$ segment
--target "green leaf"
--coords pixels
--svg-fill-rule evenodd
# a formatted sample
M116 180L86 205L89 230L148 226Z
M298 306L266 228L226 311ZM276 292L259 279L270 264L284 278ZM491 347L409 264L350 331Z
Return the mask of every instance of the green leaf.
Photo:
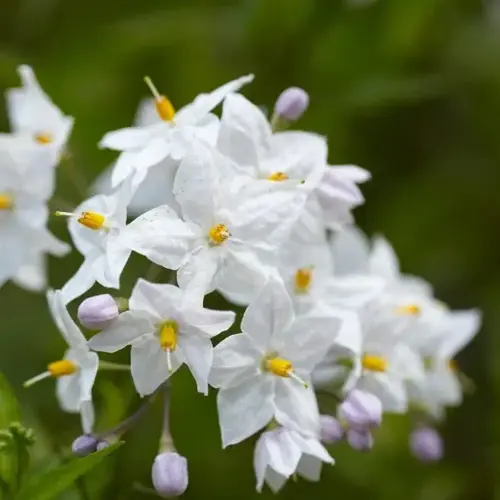
M11 423L20 420L20 414L18 402L9 384L3 375L0 372L0 431L8 428ZM0 452L0 478L2 478L2 484L4 488L6 484L11 486L16 474L16 460L6 449L6 453Z
M59 467L33 477L29 479L14 500L48 500L53 498L68 488L73 485L74 481L89 471L101 462L123 444L123 442L119 442L83 458L79 458Z

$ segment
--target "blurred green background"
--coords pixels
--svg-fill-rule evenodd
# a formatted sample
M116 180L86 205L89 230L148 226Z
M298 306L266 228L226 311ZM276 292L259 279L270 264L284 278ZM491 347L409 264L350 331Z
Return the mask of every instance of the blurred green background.
M278 93L289 85L303 86L311 95L311 107L298 126L329 136L330 163L355 163L371 171L374 179L363 187L368 203L355 211L359 225L369 233L384 233L394 245L405 271L423 276L434 284L437 296L455 308L481 307L486 315L480 336L458 358L461 368L476 381L476 390L459 409L452 411L443 429L447 456L440 464L424 466L411 457L406 446L409 424L405 418L387 418L372 452L363 456L341 445L330 450L338 465L324 468L321 483L290 482L279 496L283 498L402 499L442 500L492 498L500 410L495 403L494 380L500 381L499 347L495 337L500 324L500 264L498 244L500 213L500 132L500 9L477 0L239 0L85 0L0 0L0 89L19 85L15 69L20 63L32 64L44 89L65 112L77 119L70 147L79 170L90 181L114 159L114 153L99 150L96 144L106 131L130 125L140 98L148 95L142 79L147 73L178 108L199 93L250 71L257 77L243 92L257 103L271 108ZM62 413L57 406L51 380L23 392L20 383L62 355L63 343L50 321L44 297L6 285L0 292L0 370L6 374L23 402L25 421L37 429L36 468L56 464L79 431L79 418ZM207 399L197 394L191 377L183 371L173 378L172 427L178 451L189 458L190 483L186 498L250 499L256 497L252 464L252 441L221 451L213 392ZM85 479L90 499L140 499L148 497L131 489L134 482L150 485L150 466L156 450L161 414L158 406L128 438L126 446ZM94 392L99 412L98 430L114 424L138 404L127 374L100 375ZM60 287L81 262L75 251L64 259L50 261L50 283ZM147 263L135 255L123 281L123 295L128 293L135 277L147 269ZM80 199L63 171L59 175L58 196L76 202ZM67 238L64 224L57 220L51 225L58 236ZM85 500L76 488L60 498ZM1 130L8 131L4 109L0 113ZM261 498L271 498L268 489Z

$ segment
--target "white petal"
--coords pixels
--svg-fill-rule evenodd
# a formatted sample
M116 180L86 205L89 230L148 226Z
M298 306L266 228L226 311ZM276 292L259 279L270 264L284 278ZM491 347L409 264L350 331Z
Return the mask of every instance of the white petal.
M151 133L149 129L136 127L129 127L107 133L101 140L98 147L122 151L134 150L135 149L145 147L151 138Z
M276 409L275 418L281 424L306 436L317 437L319 434L319 413L315 394L310 385L307 389L297 381L293 379L276 377L275 392L275 396L274 401Z
M236 316L235 312L231 311L225 311L213 310L200 307L198 308L191 308L183 313L185 320L190 326L194 327L210 337L213 337L229 329L234 323Z
M251 82L254 78L253 75L247 75L229 82L209 93L205 94L201 94L190 104L181 109L176 115L175 120L178 125L195 124L201 120L219 104L220 104L227 95L237 91L244 85Z
M236 164L243 165L254 171L254 176L258 175L259 160L266 155L270 147L270 142L272 134L270 126L266 118L260 109L243 96L239 94L231 94L226 97L224 104L217 146L222 153L233 160Z
M362 307L372 300L378 297L386 284L385 280L377 276L363 275L354 275L344 276L332 277L325 281L323 285L324 289L324 298L325 302L333 306L345 307L355 309Z
M291 432L291 438L294 442L301 450L303 454L308 455L322 462L330 463L334 463L333 458L329 454L325 447L320 443L320 441L314 438L307 438L296 432Z
M161 349L159 342L155 338L149 337L132 345L131 354L131 373L136 388L139 394L143 396L151 394L181 366L184 360L180 350L176 350L171 353L172 369L170 373L167 362L167 353Z
M279 474L268 467L265 478L266 482L274 493L278 493L282 488L285 484L288 478Z
M366 170L354 165L346 165L342 166L338 165L330 166L340 178L356 183L362 183L367 181L371 178L371 174Z
M286 330L293 320L294 316L292 303L287 291L282 280L276 275L272 275L265 286L254 301L249 306L246 310L242 320L241 327L244 332L250 335L253 341L260 350L267 350L272 340L272 336Z
M303 455L299 463L297 468L297 472L303 477L311 481L316 482L320 480L321 470L323 464L322 460L310 455Z
M384 238L380 236L374 239L373 248L370 257L370 268L371 272L386 279L391 280L397 279L399 276L399 264L397 256L389 242Z
M21 266L13 280L17 285L28 290L39 292L45 289L47 285L46 256L42 253L36 253L29 257L29 260Z
M197 383L197 389L199 393L208 394L208 378L213 359L213 347L209 338L205 338L197 335L180 335L178 341L183 353L186 362Z
M86 351L84 352L78 353L78 363L80 367L80 386L81 400L92 400L92 390L98 370L99 362L98 355L95 353Z
M63 411L74 413L79 412L81 403L80 394L80 382L78 373L72 375L64 376L57 379L56 384L56 395L60 406Z
M481 327L482 316L480 311L476 310L452 311L448 320L447 333L444 337L436 355L449 359L453 357L466 345L471 341Z
M63 298L65 304L67 304L85 293L94 285L95 281L93 270L93 266L95 261L92 257L87 257L73 276L66 283L61 290Z
M169 284L165 284L151 283L143 279L139 278L136 283L132 291L129 301L129 306L131 310L138 311L142 311L146 312L153 317L164 320L170 317L180 309L183 297L183 292L176 286Z
M145 334L153 332L154 326L148 316L136 311L126 311L118 316L108 327L101 332L95 335L89 340L88 344L91 349L98 351L112 353L116 352L131 344Z
M217 403L223 448L240 442L252 435L269 423L273 416L274 408L272 401L272 378L258 374L235 387L219 390L217 397Z
M92 433L95 420L95 413L93 404L91 400L86 400L81 402L80 412L81 416L82 429L84 434L88 434Z
M47 301L53 320L56 324L62 336L63 336L70 347L84 350L88 350L87 345L87 341L79 328L73 320L67 309L64 295L62 290L47 290Z
M336 234L331 243L336 275L343 275L357 273L369 273L369 244L368 240L362 231L355 227L349 227Z
M258 350L249 336L245 334L232 335L225 339L216 346L214 350L214 357L209 379L210 385L217 388L225 388L238 385L247 380L254 377L258 373L260 360L262 355Z
M144 214L136 219L122 230L121 238L123 242L136 252L145 256L153 262L169 269L178 269L187 253L192 250L196 235L190 227L184 222L179 217L170 207L163 205Z
M357 384L357 388L371 393L377 397L381 402L385 412L398 413L404 413L407 409L407 396L404 384L402 380L393 376L392 377L385 373L367 373L361 377Z

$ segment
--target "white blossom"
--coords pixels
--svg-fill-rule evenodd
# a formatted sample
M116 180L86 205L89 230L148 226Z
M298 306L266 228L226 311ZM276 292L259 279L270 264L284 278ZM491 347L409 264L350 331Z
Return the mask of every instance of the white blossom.
M101 332L92 338L89 343L92 349L105 352L115 352L131 344L131 370L135 385L141 396L151 394L183 364L187 364L197 383L198 391L206 394L208 390L207 381L213 358L211 338L228 329L234 321L235 313L231 311L217 311L204 308L189 294L175 286L167 284L155 284L139 279L135 286L129 301L129 310L123 313Z

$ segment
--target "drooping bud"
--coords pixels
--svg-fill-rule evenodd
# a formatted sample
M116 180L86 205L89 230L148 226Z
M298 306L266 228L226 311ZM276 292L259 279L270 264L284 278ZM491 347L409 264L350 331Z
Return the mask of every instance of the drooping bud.
M382 405L379 399L372 394L358 389L353 389L347 396L344 401L339 407L339 417L346 422L350 428L360 431L366 430L380 426L382 418Z
M351 429L347 431L347 440L350 446L354 449L358 451L369 451L373 446L373 437L369 430L364 430L360 431L355 429Z
M101 294L85 299L80 305L78 309L78 317L81 324L85 327L92 330L101 330L110 324L119 314L119 308L115 299L110 294Z
M96 451L98 446L100 442L97 438L89 434L84 434L75 439L72 444L72 450L74 454L80 457L86 456Z
M162 497L166 498L179 496L183 494L187 488L188 484L188 476L187 459L175 452L168 451L157 455L153 464L152 471L152 479L153 485L157 493Z
M307 92L300 88L296 87L290 87L282 92L276 101L274 111L275 115L280 119L285 120L289 122L293 122L299 119L309 106L309 96Z
M439 433L434 429L430 427L422 427L413 431L410 435L410 448L413 455L418 459L424 462L431 462L440 460L443 455L443 442Z
M344 435L344 431L339 421L335 418L331 416L327 415L320 415L320 433L321 441L328 444L333 444L338 442L342 439Z

